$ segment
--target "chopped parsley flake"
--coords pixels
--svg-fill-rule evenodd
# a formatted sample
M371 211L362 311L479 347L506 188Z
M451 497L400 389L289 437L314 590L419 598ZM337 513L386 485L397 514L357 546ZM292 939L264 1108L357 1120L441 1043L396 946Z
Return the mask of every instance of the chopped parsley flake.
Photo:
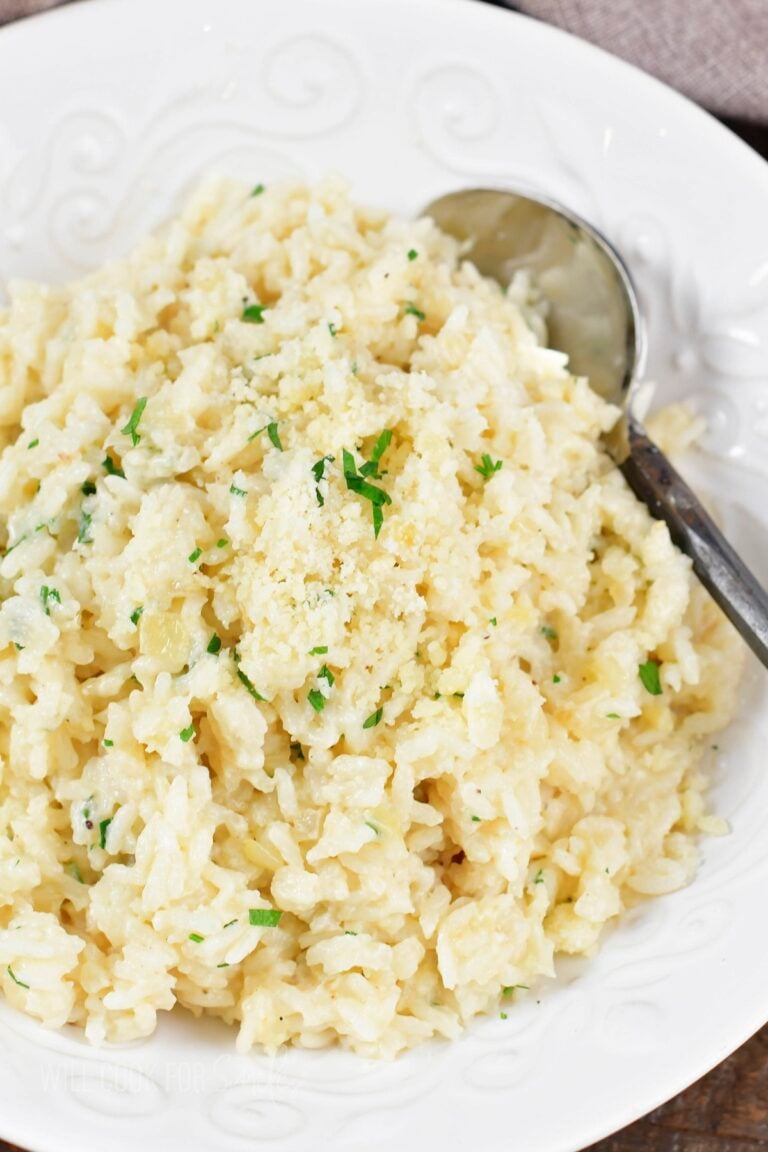
M329 322L327 326L331 336L334 337L337 335L338 330L336 326L333 322Z
M108 453L102 463L102 466L107 474L111 476L116 476L122 478L126 478L123 469L117 466L111 456Z
M206 651L210 654L217 655L222 647L222 642L218 634L213 633L209 641Z
M216 546L218 549L222 549L226 547L229 543L229 542L226 538L222 538L217 541Z
M509 1015L505 1012L501 1012L500 1015L500 1019L503 1020L507 1020Z
M104 738L102 742L104 747L110 748L114 746L114 741L110 739Z
M561 678L560 675L556 674L552 676L552 683L557 684L561 682Z
M308 655L324 655L328 653L328 646L316 646L309 650Z
M606 713L606 718L613 719L617 719L617 720L621 718L619 714L615 712L611 712L607 714Z
M39 438L35 438L28 443L27 450L32 449L39 445Z
M90 531L92 524L92 514L82 510L78 528L77 542L83 544L92 543L92 538Z
M275 448L282 452L284 451L279 435L277 422L270 422L266 427L268 437Z
M25 533L11 546L5 549L4 555L7 556L23 543L27 540L29 534Z
M644 686L649 693L654 696L662 694L662 689L659 672L660 668L660 663L654 660L650 660L638 666L639 676Z
M368 482L362 474L358 475L357 468L352 454L343 448L343 471L347 489L356 493L369 501L372 505L374 532L375 538L379 535L383 522L383 515L382 506L391 504L391 497L382 489Z
M249 922L252 926L265 927L274 927L278 925L283 914L282 910L258 908L249 910Z
M44 585L40 589L39 595L46 615L50 615L50 609L49 602L52 601L60 605L61 601L60 592L55 588Z
M224 962L217 964L216 968L221 969L227 968L230 966L227 962Z
M194 735L195 732L194 723L193 723L179 732L179 736L182 742L186 743L190 741Z
M262 183L257 183L250 193L251 198L260 196L265 190L265 185Z
M489 622L492 626L496 627L497 625L497 616L496 618L495 616L490 618Z
M481 822L481 817L480 817L476 815L472 815L471 818L472 822Z
M7 971L9 975L15 984L24 989L29 990L30 986L26 983L19 979L15 974L11 966L9 964L7 967Z
M529 990L529 986L521 984L517 984L512 986L506 986L502 988L502 994L505 996L510 996L514 991L518 989L523 990Z
M99 845L102 850L106 849L106 843L108 830L112 822L112 817L99 822Z
M371 829L374 833L376 837L381 836L381 829L373 822L365 819L364 824Z
M378 464L383 454L390 445L392 438L392 429L385 429L380 434L375 444L371 459L371 463Z
M195 564L199 559L202 554L202 549L198 546L188 557L188 563Z
M381 479L378 466L382 456L389 446L392 439L392 429L385 429L378 437L372 453L370 461L362 465L359 470L361 476L370 477L374 479Z
M190 933L188 939L195 943L201 943L205 941L205 937L197 933Z
M484 453L481 458L481 464L474 466L474 470L477 472L487 481L491 476L502 468L503 464L502 460L493 461L492 457L488 454Z
M350 930L345 930L344 934L348 936L357 936L358 934L357 932Z
M144 605L138 607L130 614L130 620L133 625L137 626L140 618L144 611Z
M238 678L247 690L254 700L264 702L265 698L257 690L246 674L238 667L236 670ZM239 655L236 659L239 661Z
M324 477L326 465L333 463L335 458L331 455L326 455L315 463L312 467L312 472L316 482L315 493L317 502L320 507L323 507L325 502L322 492L320 491L319 484Z
M80 868L77 863L71 860L65 867L65 872L82 885L84 881Z
M412 303L409 302L404 305L403 311L404 315L412 315L420 321L426 320L426 314Z
M278 432L278 423L273 421L261 427L252 433L248 438L249 443L253 441L265 431L266 431L271 442L280 452L284 451Z
M407 259L411 262L416 260L418 256L418 252L414 249L410 249L407 254Z
M247 494L246 490L238 487L236 485L232 484L229 489L229 493L240 497L245 497Z
M318 673L318 679L324 679L327 683L329 687L332 687L335 682L335 677L328 667L324 664Z
M224 929L228 928L232 926L237 923L237 918L235 918L223 925Z
M255 324L264 324L264 313L266 310L266 306L258 304L253 304L245 307L241 318L243 322Z
M326 704L326 698L320 690L316 689L311 689L308 693L308 700L315 712L319 713L322 712Z
M542 635L549 640L555 640L558 638L558 634L556 630L550 626L544 625L539 629Z
M536 885L543 883L544 881L543 869L540 868L536 874L534 878L533 883Z
M141 397L137 402L127 423L121 430L121 434L130 436L133 448L140 443L141 438L137 430L145 408L147 403L147 397Z
M366 719L363 724L363 729L369 729L378 725L382 719L383 713L383 708L379 707L370 715Z
M84 496L90 496L96 494L96 485L92 480L88 480L83 483L81 487L81 491Z

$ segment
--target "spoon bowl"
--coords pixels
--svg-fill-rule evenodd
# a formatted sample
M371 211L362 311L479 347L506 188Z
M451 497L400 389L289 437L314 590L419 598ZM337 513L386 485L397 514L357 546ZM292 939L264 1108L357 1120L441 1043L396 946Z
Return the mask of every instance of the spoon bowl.
M588 377L591 385L605 399L622 407L622 416L604 442L632 489L656 518L664 519L675 543L692 558L695 573L766 667L768 663L768 594L727 541L691 489L647 435L631 405L645 364L645 327L630 274L618 251L595 227L555 201L515 190L474 189L451 193L432 202L425 211L438 226L464 243L464 253L482 273L496 280L506 289L517 270L530 271L545 302L549 345L567 354L571 372Z
M425 212L440 228L466 243L466 255L482 273L507 286L517 270L530 271L547 305L547 326L551 346L568 354L571 372L588 377L593 388L608 401L622 405L633 381L643 371L645 355L644 327L634 285L620 254L596 228L554 200L489 189L476 189L448 194L431 203Z

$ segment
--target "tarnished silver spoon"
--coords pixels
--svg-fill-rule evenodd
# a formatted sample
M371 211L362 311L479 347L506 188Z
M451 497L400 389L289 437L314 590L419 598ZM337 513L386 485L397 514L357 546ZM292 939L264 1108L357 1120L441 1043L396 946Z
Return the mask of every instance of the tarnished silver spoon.
M697 576L763 663L768 667L768 594L724 537L692 491L646 433L633 408L645 359L645 332L634 286L623 260L608 240L587 222L554 201L507 191L480 189L455 192L433 202L424 210L443 230L467 243L467 257L486 275L507 286L516 269L529 269L548 305L549 345L568 354L572 373L587 376L597 392L623 409L622 418L606 439L608 448L634 492L656 518L665 520L675 543L691 557Z

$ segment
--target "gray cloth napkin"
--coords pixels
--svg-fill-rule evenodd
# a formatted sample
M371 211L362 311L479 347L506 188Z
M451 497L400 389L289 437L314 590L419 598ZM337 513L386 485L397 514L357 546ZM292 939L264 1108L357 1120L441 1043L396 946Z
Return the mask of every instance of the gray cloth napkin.
M768 0L514 0L508 5L560 26L636 64L721 115L768 124Z
M66 0L0 0L0 24L34 14L56 6Z

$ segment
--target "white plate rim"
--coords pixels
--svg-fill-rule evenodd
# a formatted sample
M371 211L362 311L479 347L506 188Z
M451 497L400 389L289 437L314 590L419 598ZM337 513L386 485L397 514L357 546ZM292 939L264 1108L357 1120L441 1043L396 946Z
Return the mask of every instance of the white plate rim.
M762 182L768 190L768 169L751 150L721 125L681 96L622 62L557 30L546 28L544 34L552 44L578 43L577 52L589 55L590 59L603 61L603 67L611 67L617 75L634 74L649 92L652 86L669 107L677 106L678 113L696 126L708 122L707 133L717 132L723 152L735 156L734 145L741 154L742 161L752 167L755 184ZM675 1079L671 1078L650 1104L645 1098L640 1107L629 1115L625 1105L618 1123L622 1125L641 1115L692 1083L742 1043L768 1019L768 989L765 989L765 1000L756 1011L749 1024L741 1023L704 1053ZM0 34L0 53L7 37L25 35L24 27L49 26L53 32L55 22L63 31L77 12L99 9L114 9L116 13L121 6L116 0L78 0L74 4L34 17L22 23L4 28ZM533 22L518 14L481 7L470 0L418 0L412 7L456 13L473 10L472 20L478 23L486 22L489 32L497 27L501 36L502 22L517 21L519 27L531 26ZM581 1147L607 1134L605 1118L578 1135ZM17 1140L24 1140L23 1132L10 1134ZM51 1152L60 1145L51 1145Z

